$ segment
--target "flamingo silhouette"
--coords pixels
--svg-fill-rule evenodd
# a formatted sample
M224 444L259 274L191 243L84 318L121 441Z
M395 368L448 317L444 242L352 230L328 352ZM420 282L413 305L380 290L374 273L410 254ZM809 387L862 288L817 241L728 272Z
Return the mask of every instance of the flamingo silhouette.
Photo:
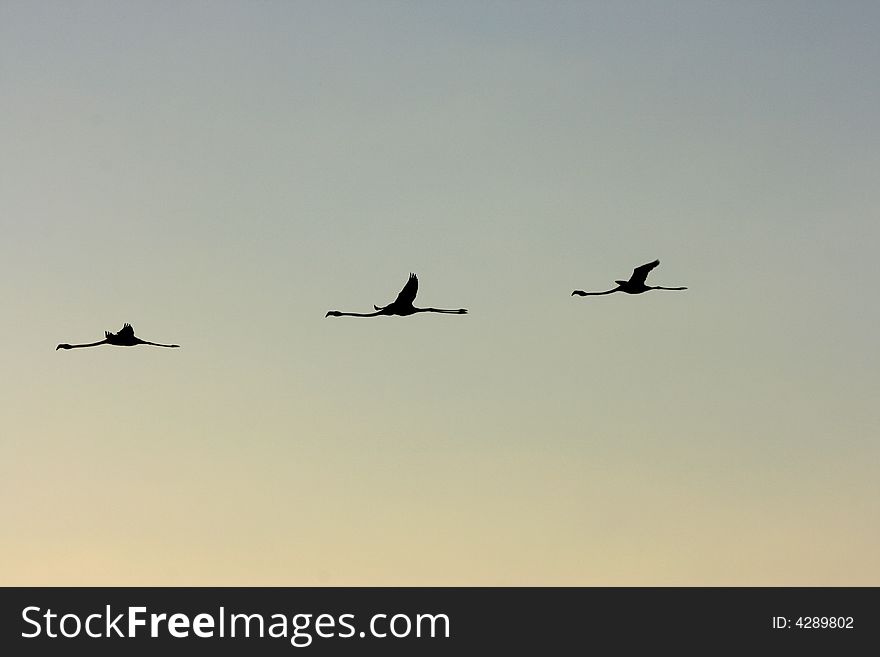
M686 290L686 287L674 287L648 286L645 282L649 272L660 264L659 259L635 268L629 280L628 281L616 280L618 287L613 289L601 292L586 292L579 290L572 291L572 296L576 295L581 296L604 295L610 294L616 292L624 292L628 294L639 294L651 290Z
M467 309L455 309L419 308L412 306L418 290L418 280L416 274L410 273L408 280L395 300L391 304L381 307L374 305L375 313L350 313L333 310L327 312L325 317L333 316L374 317L382 315L387 316L395 315L406 316L422 312L430 312L452 314L467 314Z
M75 344L73 345L65 343L59 344L55 349L69 349L98 346L98 345L107 344L118 346L134 346L142 344L161 347L178 348L180 345L172 344L161 344L142 340L134 335L134 330L130 324L125 323L122 329L115 334L105 330L105 339L98 342L83 344Z

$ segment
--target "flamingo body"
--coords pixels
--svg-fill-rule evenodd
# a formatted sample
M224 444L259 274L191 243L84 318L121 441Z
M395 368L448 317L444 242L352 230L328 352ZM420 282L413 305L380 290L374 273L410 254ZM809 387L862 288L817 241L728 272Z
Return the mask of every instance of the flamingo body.
M325 317L352 316L356 317L397 316L407 316L423 312L431 312L449 314L467 314L467 309L454 309L418 308L413 305L418 289L418 280L416 274L410 273L409 278L395 300L391 303L382 307L374 305L375 313L350 313L333 310L327 312Z
M616 280L618 287L613 289L601 292L586 292L579 290L572 291L572 296L592 296L605 295L617 292L623 292L629 294L640 294L652 290L686 290L686 287L674 287L650 286L646 284L646 279L651 270L658 266L660 263L659 259L635 268L629 280Z
M146 341L135 336L133 328L130 324L126 323L116 334L105 330L105 339L97 342L85 344L76 344L72 345L66 343L58 344L55 350L63 349L67 350L77 348L89 347L107 344L117 346L127 346L146 345L171 348L178 348L180 345L172 344L163 344Z

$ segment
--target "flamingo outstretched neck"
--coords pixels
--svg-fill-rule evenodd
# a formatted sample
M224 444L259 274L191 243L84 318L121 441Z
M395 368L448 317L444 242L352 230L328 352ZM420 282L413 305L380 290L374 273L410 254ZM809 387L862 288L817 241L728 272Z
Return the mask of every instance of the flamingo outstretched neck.
M601 292L587 292L579 290L572 291L572 296L594 296L605 295L620 291L619 287L613 289Z
M63 349L67 350L72 349L79 348L96 346L104 344L108 344L107 339L101 341L92 343L84 344L77 344L73 345L65 343L59 344L57 345L56 350Z
M377 312L371 313L362 313L344 312L332 310L326 313L325 318L333 316L334 317L348 316L357 317L374 317L385 314L381 310Z

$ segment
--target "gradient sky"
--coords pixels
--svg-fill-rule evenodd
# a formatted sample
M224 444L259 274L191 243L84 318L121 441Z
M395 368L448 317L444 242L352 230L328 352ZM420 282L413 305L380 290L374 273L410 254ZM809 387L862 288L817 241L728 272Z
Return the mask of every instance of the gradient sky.
M0 4L0 372L0 583L41 585L880 585L880 368L877 246L880 242L880 5L873 2L66 2L3 0ZM470 315L324 319L327 309L362 311L394 299L411 270L419 275L421 305L470 309ZM655 257L654 285L688 285L689 291L572 299L573 288L602 290ZM107 348L55 352L58 342L92 342L125 322L144 339L182 344L180 350Z

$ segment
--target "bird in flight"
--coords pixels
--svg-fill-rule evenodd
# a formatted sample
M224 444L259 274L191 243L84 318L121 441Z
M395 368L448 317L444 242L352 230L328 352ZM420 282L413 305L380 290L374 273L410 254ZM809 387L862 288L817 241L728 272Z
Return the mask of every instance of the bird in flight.
M172 344L161 344L142 340L134 335L134 330L130 324L125 323L122 329L115 334L105 330L105 339L97 342L85 344L74 344L74 345L63 343L58 345L55 349L69 349L98 346L98 345L107 344L118 346L134 346L142 344L161 347L178 348L180 345Z
M381 307L374 305L375 313L350 313L333 310L327 312L325 317L333 316L338 317L342 316L365 317L388 316L394 315L403 316L408 316L416 313L429 312L452 314L467 314L467 309L455 309L419 308L412 306L418 290L418 280L415 274L410 273L409 279L393 303Z
M645 281L650 271L660 264L659 260L654 261L635 268L629 280L616 280L618 287L613 289L601 292L587 292L579 290L572 291L572 296L581 296L604 295L610 294L616 292L624 292L628 294L639 294L651 290L686 290L686 287L672 287L652 286L646 285Z

